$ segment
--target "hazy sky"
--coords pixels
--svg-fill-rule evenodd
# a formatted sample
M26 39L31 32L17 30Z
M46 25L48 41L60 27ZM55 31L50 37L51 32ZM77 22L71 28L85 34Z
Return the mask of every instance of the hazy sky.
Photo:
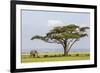
M72 24L76 24L80 26L88 26L89 28L90 24L90 14L88 13L82 13L66 12L60 12L44 11L37 11L27 10L23 10L21 11L22 17L22 47L23 51L25 49L35 49L44 51L48 49L48 50L52 50L56 48L63 50L61 45L60 45L53 43L47 43L41 40L29 40L33 37L31 36L40 35L44 35L55 26L60 25L60 26L63 25ZM85 37L81 39L71 48L73 49L91 49L89 48L90 46L90 36L86 37ZM88 33L89 35L89 32Z

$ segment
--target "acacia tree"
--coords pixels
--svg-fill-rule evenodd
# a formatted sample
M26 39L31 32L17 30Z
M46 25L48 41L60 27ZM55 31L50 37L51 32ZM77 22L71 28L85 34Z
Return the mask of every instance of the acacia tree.
M80 40L80 38L82 38L89 35L87 34L86 29L89 29L89 27L80 27L74 24L68 24L70 25L62 26L54 27L53 29L44 36L41 36L37 35L32 37L31 40L38 39L42 40L49 43L54 43L61 44L63 47L64 51L64 55L68 55L68 53L72 47L76 42Z

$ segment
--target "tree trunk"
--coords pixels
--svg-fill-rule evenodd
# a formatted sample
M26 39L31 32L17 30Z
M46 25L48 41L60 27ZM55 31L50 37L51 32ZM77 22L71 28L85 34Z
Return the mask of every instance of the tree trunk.
M64 46L64 56L68 55L67 48L68 50L66 43Z
M63 44L64 52L64 56L68 55L67 49L68 51L68 46L67 41L68 43L67 39L63 41L65 42Z
M68 55L68 52L66 52L66 48L64 48L64 56Z
M64 56L68 55L69 52L71 48L78 39L76 39L69 45L67 40L65 40L63 44L64 52Z

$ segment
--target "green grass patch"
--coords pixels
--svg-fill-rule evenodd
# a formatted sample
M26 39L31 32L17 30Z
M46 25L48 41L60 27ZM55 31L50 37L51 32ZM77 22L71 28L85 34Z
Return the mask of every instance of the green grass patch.
M31 55L22 55L21 58L21 62L24 63L37 62L46 62L59 61L67 61L80 60L89 60L90 59L90 55L89 52L72 52L71 54L70 52L68 56L63 56L63 53L39 53L38 57L33 58L31 57L29 56Z

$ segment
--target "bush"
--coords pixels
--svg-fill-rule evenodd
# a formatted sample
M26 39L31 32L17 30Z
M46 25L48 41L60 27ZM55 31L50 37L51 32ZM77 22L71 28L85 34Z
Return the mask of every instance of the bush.
M48 55L44 55L44 57L48 57Z
M79 54L76 54L76 56L79 56Z
M60 54L57 56L61 57L63 55Z
M60 57L62 55L50 55L52 56L48 56L51 57Z
M61 56L66 56L64 54Z
M51 54L49 57L53 57Z
M38 55L37 58L40 58Z
M86 56L90 56L90 54L86 54Z
M57 57L57 55L52 55L49 57Z
M54 55L54 57L59 57L56 55Z
M70 54L67 56L72 56Z

